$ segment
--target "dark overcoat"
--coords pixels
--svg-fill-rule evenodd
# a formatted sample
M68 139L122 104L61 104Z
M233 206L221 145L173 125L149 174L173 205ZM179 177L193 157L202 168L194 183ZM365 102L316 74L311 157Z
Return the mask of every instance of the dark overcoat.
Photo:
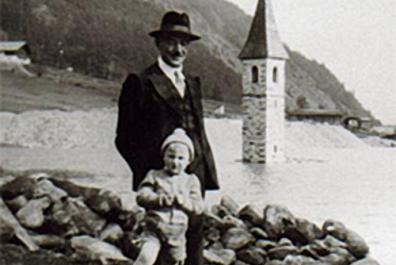
M116 146L122 156L126 161L133 172L133 190L137 190L139 184L150 169L158 169L164 167L160 151L163 140L177 128L182 126L183 110L183 102L172 82L168 79L156 63L139 74L130 74L123 84L119 100L119 109L116 136ZM201 101L201 86L199 78L186 75L186 86L191 96L192 109L195 125L193 131L187 131L194 144L196 154L194 160L190 165L187 171L196 174L201 182L202 190L217 189L219 188L215 165L211 149L208 142L204 127L202 102Z

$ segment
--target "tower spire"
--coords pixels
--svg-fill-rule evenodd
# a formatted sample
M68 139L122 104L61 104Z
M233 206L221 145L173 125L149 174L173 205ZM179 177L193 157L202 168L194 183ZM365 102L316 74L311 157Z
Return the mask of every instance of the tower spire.
M257 5L256 10L247 40L239 56L240 59L260 59L269 58L288 59L288 55L285 49L283 44L280 39L277 28L270 0L259 0Z

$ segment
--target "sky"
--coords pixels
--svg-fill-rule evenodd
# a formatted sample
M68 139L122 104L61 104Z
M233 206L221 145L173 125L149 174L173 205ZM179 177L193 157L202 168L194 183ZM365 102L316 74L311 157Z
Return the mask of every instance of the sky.
M272 4L281 39L293 50L300 52L309 58L325 64L345 86L347 90L353 92L361 103L385 124L391 124L396 125L396 0L272 0ZM253 16L258 0L227 0L234 3L247 13Z

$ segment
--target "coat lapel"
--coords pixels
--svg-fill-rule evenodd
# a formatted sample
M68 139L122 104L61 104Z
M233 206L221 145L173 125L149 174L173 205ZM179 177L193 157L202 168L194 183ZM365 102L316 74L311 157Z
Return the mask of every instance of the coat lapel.
M182 112L182 101L176 89L170 80L163 73L158 66L156 66L154 71L148 77L151 81L155 89L158 93L171 108L175 110L178 114L182 115L181 110Z
M193 106L193 107L196 111L199 110L198 104L200 104L199 100L200 101L201 100L199 95L198 92L199 88L196 80L188 76L186 76L186 89L189 89L191 95L191 99Z

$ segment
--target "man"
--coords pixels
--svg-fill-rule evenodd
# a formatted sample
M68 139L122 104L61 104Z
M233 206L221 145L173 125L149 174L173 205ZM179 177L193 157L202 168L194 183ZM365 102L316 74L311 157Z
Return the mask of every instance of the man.
M149 169L163 167L160 151L163 140L177 128L183 128L194 143L195 156L187 171L198 176L201 183L203 197L206 190L219 188L213 156L207 138L204 127L201 97L201 87L199 78L190 76L183 72L183 64L187 54L187 47L190 42L199 40L200 37L191 32L188 14L171 11L164 15L160 29L148 34L155 39L155 43L160 55L157 62L139 74L132 74L128 76L123 85L119 101L119 112L117 128L116 145L119 151L130 167L133 173L133 191L137 189ZM187 259L186 264L203 264L203 242L202 229L203 221L202 217L192 218L187 236Z

